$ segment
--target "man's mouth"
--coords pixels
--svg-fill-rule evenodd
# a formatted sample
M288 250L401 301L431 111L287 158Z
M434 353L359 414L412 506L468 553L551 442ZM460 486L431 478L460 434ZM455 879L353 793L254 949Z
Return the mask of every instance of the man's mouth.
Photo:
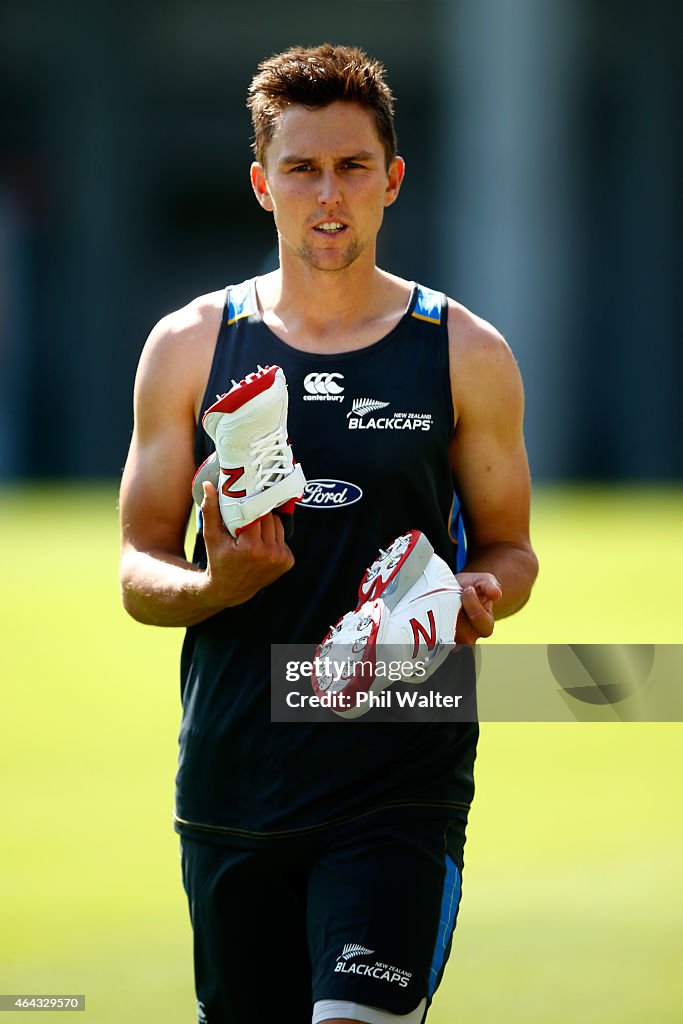
M317 225L314 230L330 235L336 234L344 230L346 226L340 222L325 222L325 223Z

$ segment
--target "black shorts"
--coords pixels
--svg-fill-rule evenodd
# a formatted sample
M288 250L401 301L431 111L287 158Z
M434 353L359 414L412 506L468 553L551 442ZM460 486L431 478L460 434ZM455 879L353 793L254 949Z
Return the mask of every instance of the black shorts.
M200 1019L213 1024L255 1024L283 1020L310 1022L314 1003L323 1000L340 1000L376 1007L395 1014L409 1014L425 999L429 1005L448 957L460 899L466 813L448 819L386 820L368 814L342 826L290 837L255 840L236 838L227 846L181 837L182 870L194 932L195 980Z

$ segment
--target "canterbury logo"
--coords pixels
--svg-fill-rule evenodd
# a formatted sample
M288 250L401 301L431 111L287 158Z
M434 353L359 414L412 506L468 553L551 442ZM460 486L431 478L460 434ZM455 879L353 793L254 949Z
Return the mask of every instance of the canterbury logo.
M343 374L335 372L314 372L308 374L304 379L304 387L307 393L311 395L334 396L342 395L343 390L343 386L336 382L344 379Z
M222 493L227 497L235 499L241 498L246 496L246 489L235 491L231 489L244 474L244 467L231 469L225 469L221 466L221 472L227 478L223 483L221 489Z
M344 945L342 952L337 958L338 961L343 959L343 960L347 961L356 956L367 955L373 954L375 950L367 948L359 944L350 943Z
M410 619L410 623L413 632L414 646L412 656L413 659L417 657L421 637L426 644L429 652L433 650L437 642L436 628L433 611L430 609L428 612L429 634L421 623L415 618Z
M391 403L374 400L367 398L359 398L352 401L352 410L347 415L347 419L353 415L360 417L368 413L387 407Z

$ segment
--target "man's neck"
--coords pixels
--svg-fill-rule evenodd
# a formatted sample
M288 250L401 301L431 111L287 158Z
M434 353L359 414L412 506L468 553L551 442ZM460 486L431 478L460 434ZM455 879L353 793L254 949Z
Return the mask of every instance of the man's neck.
M303 264L292 268L284 259L279 270L258 279L257 287L258 295L265 322L276 330L293 331L310 338L327 337L330 333L353 329L402 314L409 293L405 283L381 270L373 263L369 264L361 258L342 271L321 271Z

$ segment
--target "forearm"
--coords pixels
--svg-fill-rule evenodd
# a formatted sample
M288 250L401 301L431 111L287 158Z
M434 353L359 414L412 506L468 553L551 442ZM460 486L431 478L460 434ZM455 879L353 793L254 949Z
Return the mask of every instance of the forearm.
M532 587L538 572L538 562L531 547L522 547L506 543L499 543L471 551L463 572L483 572L493 574L499 582L503 595L493 604L493 614L496 619L507 617L522 608L528 601Z
M218 599L212 591L208 574L180 557L166 553L131 550L123 555L121 566L121 585L124 608L137 621L148 625L185 627L199 623L224 608L227 603Z

